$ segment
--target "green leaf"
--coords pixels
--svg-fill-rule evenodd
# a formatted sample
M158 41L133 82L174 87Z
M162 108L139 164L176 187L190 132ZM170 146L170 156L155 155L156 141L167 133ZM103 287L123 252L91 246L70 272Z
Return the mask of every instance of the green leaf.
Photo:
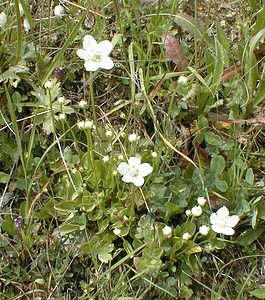
M212 80L212 84L211 89L213 92L214 93L216 92L219 86L220 85L224 67L225 62L224 61L224 50L222 44L217 40L219 39L215 39L216 58L215 60L214 69Z
M212 159L211 160L210 167L211 171L215 176L221 174L223 171L225 167L225 160L223 156L219 155L213 155Z
M255 297L259 299L265 299L265 288L261 288L253 290L250 292L250 295Z
M263 233L265 228L263 227L259 227L254 229L250 228L245 231L242 233L240 235L237 239L236 242L242 246L246 246L251 244L253 242Z
M206 132L204 135L205 139L207 143L214 146L218 146L222 145L222 142L220 136L217 135L212 132Z
M75 212L75 205L74 201L64 201L60 202L61 203L55 205L55 209L59 212L63 214L69 214L73 212Z
M191 16L184 13L177 13L175 16L175 23L192 34L196 40L200 40L202 39L206 40L209 45L211 46L213 45L213 41L211 39L207 34L207 30L204 28L202 26L196 19Z
M167 202L166 205L166 219L169 219L171 216L182 213L183 212L183 208L173 203L169 202Z
M6 184L9 180L10 176L7 174L3 172L0 172L0 183L2 183Z
M222 192L223 192L227 191L228 187L228 185L226 181L218 179L217 177L215 180L215 184L216 188Z
M248 169L245 176L245 180L251 185L255 184L254 183L254 174L252 168L248 168Z

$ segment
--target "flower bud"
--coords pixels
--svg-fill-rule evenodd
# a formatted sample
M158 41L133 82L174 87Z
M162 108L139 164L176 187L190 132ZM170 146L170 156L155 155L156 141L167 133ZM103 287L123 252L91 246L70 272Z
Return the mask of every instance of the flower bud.
M166 225L162 230L163 234L169 237L171 236L172 232L172 228L171 227Z
M87 101L83 100L82 99L79 103L79 107L81 108L85 108L87 105Z
M29 32L31 28L28 20L27 19L26 17L23 22L23 26L26 33L28 33Z
M59 5L57 5L56 7L55 5L54 11L54 15L57 17L61 17L65 14L65 10L63 6Z
M210 228L208 226L204 225L202 225L201 227L200 225L199 232L201 235L207 235L209 232Z
M184 233L182 237L184 241L185 240L189 240L191 237L191 236L187 231L186 233Z
M187 82L187 77L186 77L182 75L178 78L178 83L181 84L185 85Z
M200 216L202 214L202 210L201 206L194 206L191 210L192 215L196 217Z
M116 227L113 231L114 234L116 235L120 235L121 234L121 230L117 228Z
M203 197L199 197L197 198L197 202L200 206L204 206L206 204L207 200Z
M52 89L54 85L53 84L51 81L47 81L46 83L45 81L44 87L47 89Z
M128 138L129 142L131 142L132 143L137 141L137 135L134 133L133 133L129 135Z
M58 98L58 102L59 104L63 104L65 102L65 98L63 96Z

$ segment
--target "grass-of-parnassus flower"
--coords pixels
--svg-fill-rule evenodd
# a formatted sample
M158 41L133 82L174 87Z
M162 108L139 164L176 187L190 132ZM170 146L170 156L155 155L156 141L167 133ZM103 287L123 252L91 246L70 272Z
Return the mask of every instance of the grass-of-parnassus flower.
M141 187L144 183L144 177L148 176L153 170L153 167L148 163L141 163L141 159L140 159L136 157L131 157L128 159L128 163L124 162L122 162L118 165L117 170L122 176L122 180L127 183L132 183L136 186Z
M232 228L236 226L240 219L238 215L235 215L229 216L229 210L224 206L220 208L219 208L216 213L212 213L210 217L211 227L214 232L226 235L233 235L236 231Z
M83 49L78 49L77 51L77 55L82 59L85 61L84 66L87 71L95 71L99 69L99 68L104 69L111 70L109 69L113 68L114 64L112 60L109 56L112 50L113 46L111 42L107 40L102 41L98 43L96 41L93 36L89 35L85 35L83 41Z

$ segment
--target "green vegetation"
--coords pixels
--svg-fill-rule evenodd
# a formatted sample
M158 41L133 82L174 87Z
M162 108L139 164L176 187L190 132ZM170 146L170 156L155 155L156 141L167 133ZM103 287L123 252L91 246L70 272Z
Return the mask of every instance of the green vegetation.
M105 0L53 1L13 0L0 3L0 247L0 299L88 299L92 300L215 299L265 299L264 258L265 207L264 203L265 185L264 175L265 157L264 113L265 85L265 9L262 1L199 1Z

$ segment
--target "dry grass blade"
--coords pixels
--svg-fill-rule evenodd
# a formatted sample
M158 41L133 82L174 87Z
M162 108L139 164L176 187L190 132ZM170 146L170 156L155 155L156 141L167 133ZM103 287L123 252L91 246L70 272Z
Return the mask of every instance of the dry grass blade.
M189 62L187 58L182 49L178 40L175 36L172 35L167 33L162 36L162 40L164 44L166 53L168 58L176 64L176 68L178 71L182 71L186 69L189 64Z

